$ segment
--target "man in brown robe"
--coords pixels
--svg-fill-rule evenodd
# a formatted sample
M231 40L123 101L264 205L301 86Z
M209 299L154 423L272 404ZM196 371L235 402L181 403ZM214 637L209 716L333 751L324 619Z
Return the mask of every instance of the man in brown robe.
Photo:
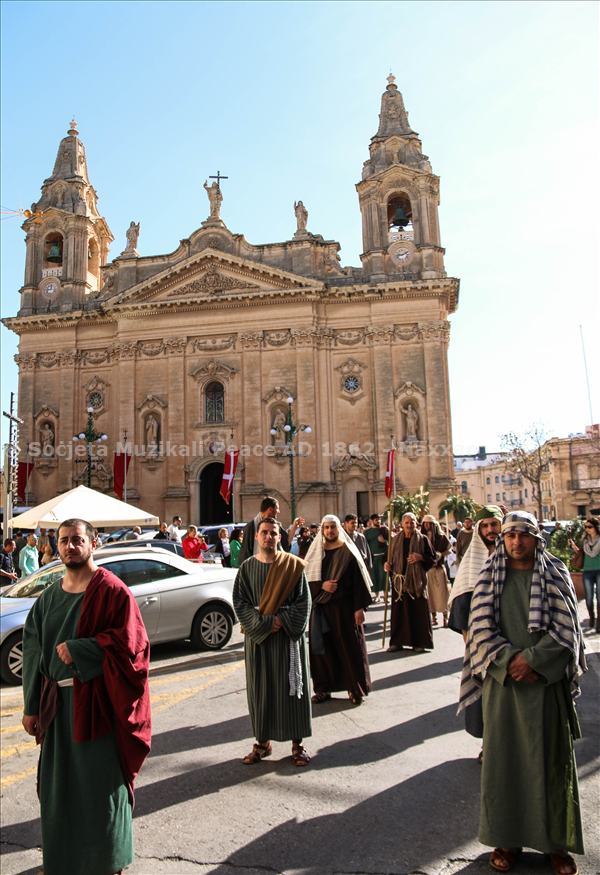
M414 514L406 513L401 520L402 531L393 539L390 561L384 564L385 570L390 573L392 598L391 605L391 623L389 652L401 651L404 646L412 647L415 652L421 652L427 649L433 649L433 639L430 612L426 593L427 583L427 572L435 563L435 553L428 538L417 530L417 520Z
M356 546L347 534L336 516L328 515L323 518L321 529L307 555L307 576L313 600L313 610L310 629L310 664L314 687L313 704L329 700L332 692L347 691L351 701L358 705L372 689L366 647L364 628L364 610L371 602L369 573Z

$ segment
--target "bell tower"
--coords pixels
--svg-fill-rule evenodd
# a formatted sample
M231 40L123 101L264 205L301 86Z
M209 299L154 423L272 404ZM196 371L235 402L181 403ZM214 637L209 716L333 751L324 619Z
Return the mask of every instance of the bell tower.
M362 181L356 185L362 216L363 250L361 257L365 277L374 282L388 282L398 279L432 279L445 277L438 221L439 189L439 177L433 174L428 157L424 155L418 134L411 129L402 96L395 84L395 77L390 74L386 90L382 96L379 128L369 147L370 157L363 166Z
M26 260L24 286L21 290L21 303L20 316L51 311L64 311L84 309L91 293L98 292L101 284L100 268L107 262L110 244L114 238L104 218L97 211L97 194L89 181L84 145L79 138L76 121L72 120L67 136L60 143L52 175L43 182L41 200L31 205L31 211L22 226L26 233Z

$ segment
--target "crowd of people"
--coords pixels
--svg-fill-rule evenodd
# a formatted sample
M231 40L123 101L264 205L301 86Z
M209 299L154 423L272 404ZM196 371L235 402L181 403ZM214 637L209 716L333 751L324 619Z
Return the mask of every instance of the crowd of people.
M433 626L441 612L443 624L464 638L464 661L458 704L467 732L482 740L482 789L479 841L494 848L488 861L498 872L511 870L524 846L549 854L555 875L577 875L574 855L584 853L573 741L581 736L575 708L580 676L586 669L582 633L573 585L567 567L551 553L533 515L489 505L451 532L431 515L405 514L391 532L376 513L366 522L349 513L343 522L330 513L314 526L297 517L286 531L280 524L278 499L266 495L255 518L234 536L222 527L216 546L225 564L238 568L233 588L233 604L243 632L248 708L255 742L242 764L255 765L274 753L273 742L290 742L293 765L306 768L312 758L304 745L312 734L312 712L341 692L357 707L373 691L364 629L368 610L383 596L391 608L388 654L409 648L420 654L433 648ZM134 780L150 750L149 643L135 599L122 581L93 562L97 536L89 523L75 518L60 524L56 549L66 568L64 580L39 595L24 629L24 728L41 743L39 779L45 873L82 872L98 875L118 873L133 860L131 821ZM594 519L587 522L581 560L597 584L600 530ZM185 551L201 553L206 543L191 525L182 541ZM171 537L165 523L157 536Z

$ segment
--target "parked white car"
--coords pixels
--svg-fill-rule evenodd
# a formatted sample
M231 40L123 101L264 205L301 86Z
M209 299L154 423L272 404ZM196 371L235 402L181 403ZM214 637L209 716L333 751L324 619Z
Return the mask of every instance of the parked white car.
M199 649L217 650L228 644L236 618L232 601L232 591L237 569L224 568L219 564L195 564L176 554L152 547L103 548L93 555L96 564L107 568L131 588L141 613L151 644L188 639ZM65 572L64 564L58 560L11 586L0 598L0 674L6 682L17 684L22 682L22 632L29 610L43 590L61 580Z

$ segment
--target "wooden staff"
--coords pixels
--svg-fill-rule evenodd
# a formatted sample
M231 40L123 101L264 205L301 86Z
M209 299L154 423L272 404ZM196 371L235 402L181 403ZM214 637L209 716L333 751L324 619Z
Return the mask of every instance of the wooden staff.
M386 647L385 646L388 600L388 596L390 576L390 572L386 571L386 580L384 594L384 616L383 625L382 648ZM390 564L392 539L392 506L390 506L388 517L388 540L387 563Z

